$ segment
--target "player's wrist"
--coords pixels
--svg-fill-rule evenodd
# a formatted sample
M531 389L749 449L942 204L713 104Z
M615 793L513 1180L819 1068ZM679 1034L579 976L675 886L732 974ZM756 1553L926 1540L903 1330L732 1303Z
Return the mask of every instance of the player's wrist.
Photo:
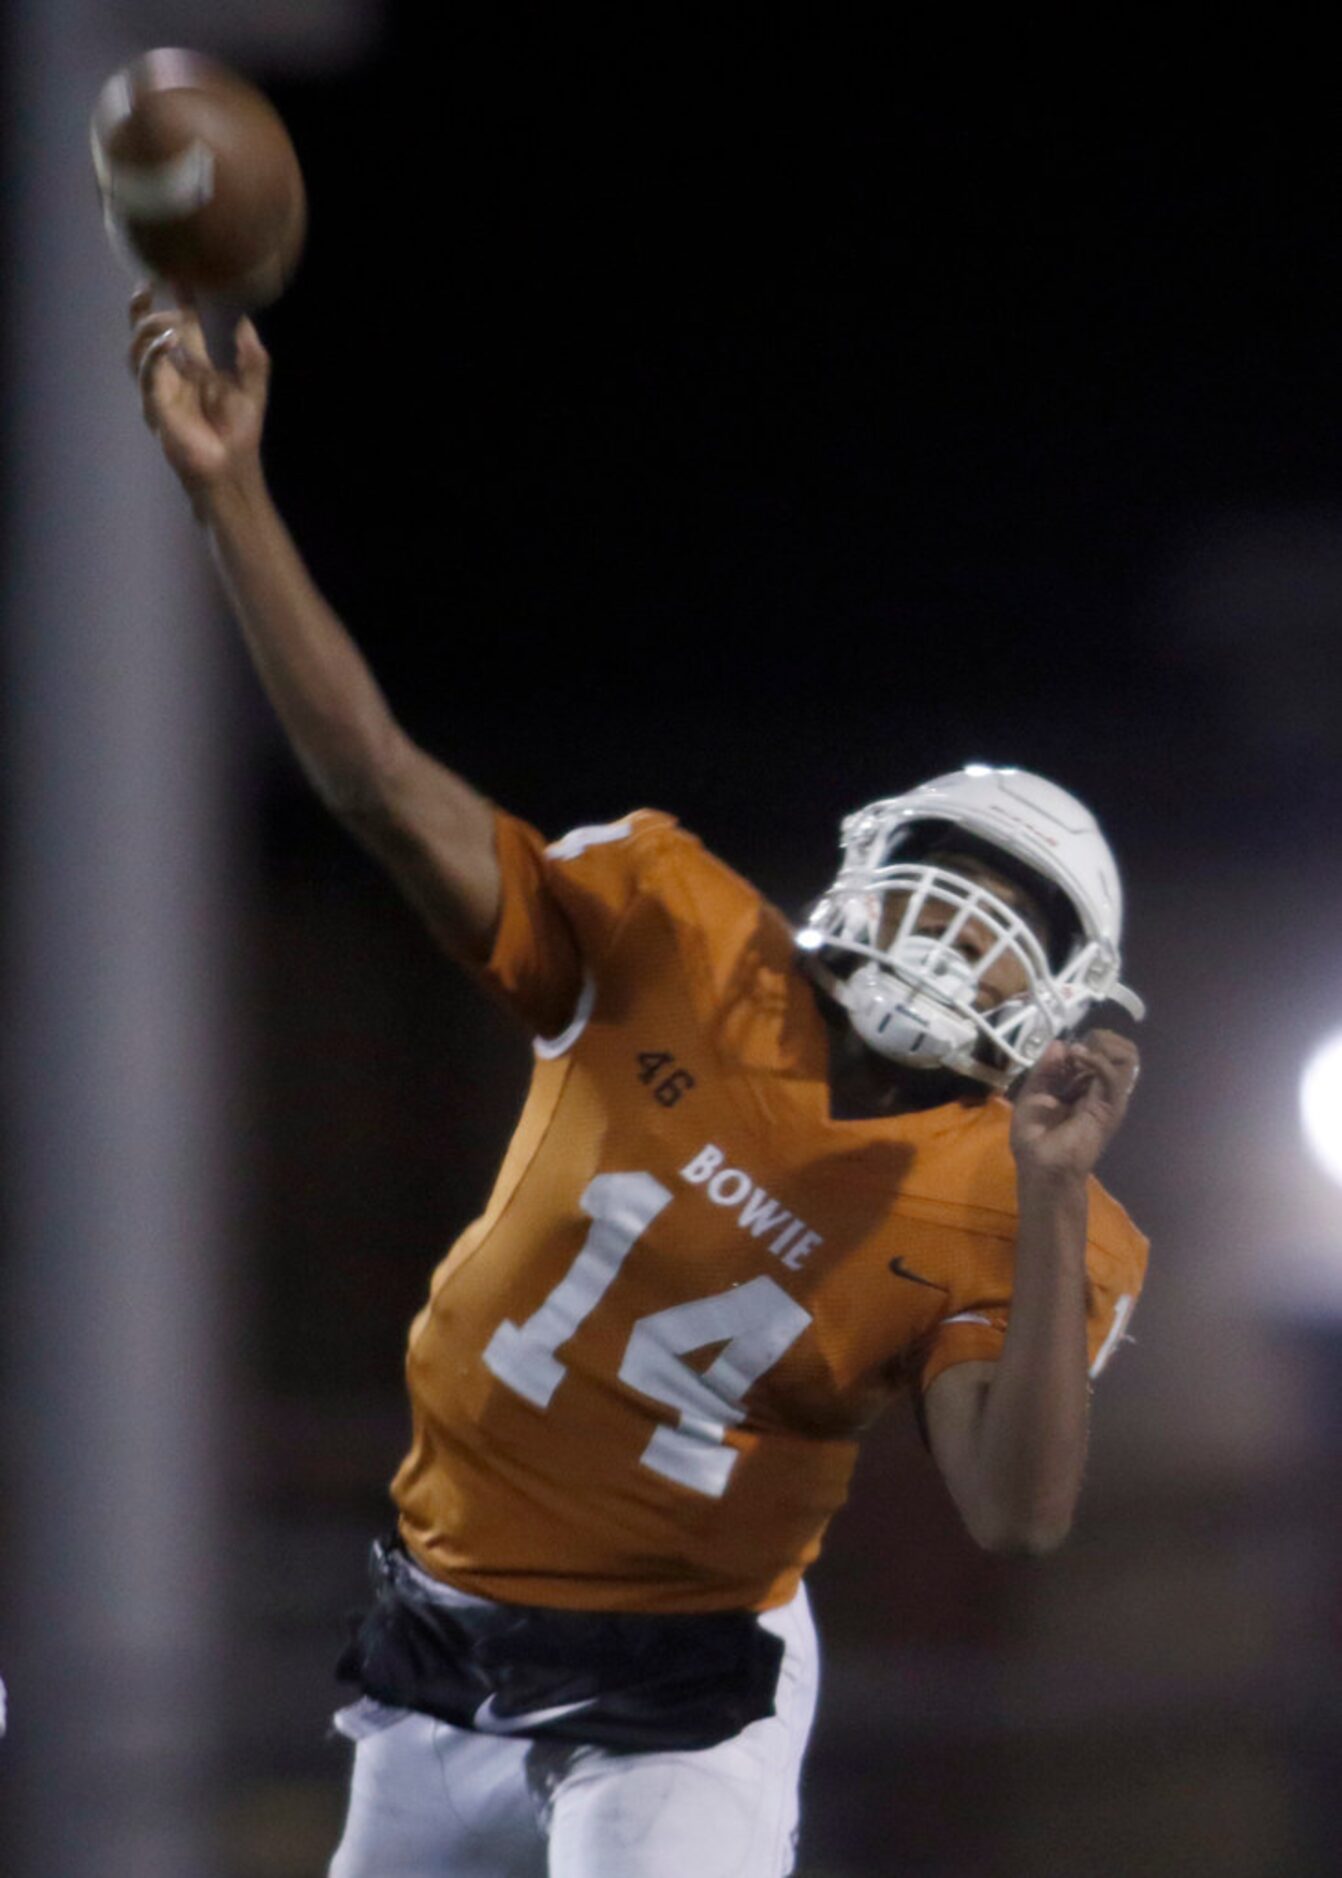
M1027 1148L1015 1150L1018 1201L1035 1200L1053 1208L1079 1204L1084 1207L1087 1198L1089 1170L1069 1161L1054 1161Z
M188 483L187 487L197 519L214 533L225 535L257 518L269 503L269 495L259 455L254 453L240 461L231 462L217 474Z

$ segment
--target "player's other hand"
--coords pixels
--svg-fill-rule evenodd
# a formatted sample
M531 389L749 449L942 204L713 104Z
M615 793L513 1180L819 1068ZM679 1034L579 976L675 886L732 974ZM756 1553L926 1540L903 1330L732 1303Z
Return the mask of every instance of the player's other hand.
M241 319L234 333L235 358L230 369L220 368L211 360L198 316L188 305L155 310L152 287L143 285L131 296L129 366L139 384L145 421L158 436L168 462L197 503L215 484L258 471L269 375L269 358L250 319Z
M1139 1071L1138 1051L1133 1041L1112 1031L1095 1029L1076 1042L1053 1041L1027 1075L1015 1097L1010 1143L1020 1174L1084 1177L1091 1172L1121 1124Z

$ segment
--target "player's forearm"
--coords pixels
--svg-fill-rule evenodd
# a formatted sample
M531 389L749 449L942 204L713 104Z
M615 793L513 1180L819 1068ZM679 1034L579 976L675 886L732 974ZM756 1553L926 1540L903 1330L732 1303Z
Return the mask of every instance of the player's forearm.
M1019 1230L1011 1317L1005 1344L984 1398L975 1445L974 1483L967 1518L975 1537L992 1550L1040 1553L1056 1548L1070 1529L1083 1478L1088 1432L1089 1386L1086 1335L1086 1182L1074 1176L1039 1176L1021 1168L1019 1183Z
M216 564L259 675L299 759L322 800L339 815L354 819L374 807L386 790L404 739L364 658L311 579L287 529L272 503L259 465L197 494L196 509L208 532Z

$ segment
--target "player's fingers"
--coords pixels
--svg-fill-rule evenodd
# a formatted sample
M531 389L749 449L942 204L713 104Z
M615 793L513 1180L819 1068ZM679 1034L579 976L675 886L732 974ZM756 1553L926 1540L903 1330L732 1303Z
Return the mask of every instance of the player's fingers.
M254 398L264 395L271 369L270 357L252 321L245 316L238 322L234 336L237 379L242 389Z
M1030 1109L1041 1116L1069 1108L1079 1100L1093 1080L1093 1072L1083 1059L1078 1058L1075 1046L1056 1040L1048 1045L1028 1074L1016 1098L1018 1108Z
M175 330L175 324L172 314L165 312L149 312L144 314L135 322L127 356L130 369L133 375L139 376L143 363L144 355L149 346L158 340L165 331Z
M1069 1039L1059 1039L1049 1046L1037 1065L1037 1071L1052 1088L1067 1091L1073 1097L1093 1079L1097 1068L1097 1058L1084 1041Z
M147 358L152 354L156 356L163 351L165 337L170 335L173 344L208 367L209 361L198 326L189 315L176 308L147 314L139 320L134 331L128 353L128 362L133 375L142 378Z
M1048 1042L1025 1076L1020 1093L1025 1096L1044 1090L1054 1090L1066 1080L1069 1057L1069 1047L1063 1040L1054 1038Z
M128 308L128 316L132 328L153 309L154 283L146 281L139 284L130 297Z
M175 343L175 335L165 334L158 349L150 351L142 367L140 378L141 403L144 420L151 430L158 431L165 417L179 401L184 381L185 355Z
M194 309L188 305L177 304L159 314L151 315L146 325L156 322L171 325L177 334L183 350L206 366L211 363L200 318Z
M1095 1030L1088 1033L1082 1043L1098 1060L1111 1065L1130 1082L1136 1080L1140 1064L1140 1053L1134 1041L1120 1033L1106 1030Z
M190 303L183 303L177 308L179 329L185 351L208 367L211 363L204 332L198 313Z
M204 407L211 386L218 377L210 362L197 323L176 309L148 315L140 322L130 349L130 364L138 379L145 421L155 430L163 413L163 400L155 396L160 365L171 364L176 375L171 389L176 393L184 383L192 386Z
M180 380L190 383L203 393L216 377L208 363L204 363L188 349L182 334L175 327L167 327L144 346L137 373L142 394L148 396L152 392L157 367L164 363L171 364Z
M199 318L191 308L175 307L144 311L134 323L130 351L131 369L138 375L143 353L165 330L172 329L184 349L205 364L209 365L209 356Z
M157 368L171 357L180 344L176 329L170 326L149 339L143 346L133 350L132 363L137 375L142 397L146 402L146 417L152 420L150 409ZM138 362L134 355L138 350Z
M1137 1053L1137 1045L1131 1038L1122 1033L1102 1027L1095 1027L1085 1033L1081 1040L1084 1045L1091 1048L1121 1055Z
M1126 1102L1137 1080L1138 1062L1136 1050L1123 1039L1111 1036L1102 1046L1085 1048L1085 1055L1106 1099L1117 1106Z
M211 372L199 386L202 410L211 423L218 425L224 421L233 387L223 375Z
M172 329L167 329L147 350L140 376L142 408L145 421L151 430L157 431L165 418L179 402L184 387L190 385L201 409L211 414L212 392L217 389L218 375L190 355Z

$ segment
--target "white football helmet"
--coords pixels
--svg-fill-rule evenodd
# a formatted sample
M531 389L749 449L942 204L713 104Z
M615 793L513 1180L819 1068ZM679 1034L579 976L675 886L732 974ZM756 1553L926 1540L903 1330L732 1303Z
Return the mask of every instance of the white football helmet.
M1075 1029L1093 1004L1110 998L1137 1020L1145 1015L1141 999L1120 981L1121 888L1114 858L1092 815L1077 799L1051 782L1025 771L973 765L852 813L843 821L841 870L796 937L823 985L847 1010L857 1035L872 1049L898 1063L949 1070L1001 1089L1037 1059L1050 1040ZM981 882L923 855L981 849L990 867L1027 887L1051 917L1048 949L1020 914ZM1007 953L1023 971L1027 989L990 1009L977 1009L982 978ZM845 977L833 967L843 953L857 961ZM972 920L976 944L956 945Z

